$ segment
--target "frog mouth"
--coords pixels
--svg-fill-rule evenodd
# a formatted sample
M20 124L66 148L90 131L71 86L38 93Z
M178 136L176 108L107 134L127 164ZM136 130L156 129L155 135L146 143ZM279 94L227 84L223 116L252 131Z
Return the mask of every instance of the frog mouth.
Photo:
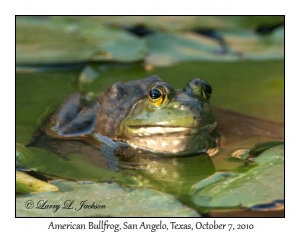
M156 135L172 135L176 134L181 135L193 135L197 134L201 131L210 131L214 129L217 123L213 123L202 127L201 128L197 127L190 127L176 126L156 125L155 126L151 125L125 125L125 134L127 135L144 137Z
M126 124L125 129L125 134L129 136L135 136L146 137L156 135L164 135L164 136L168 135L172 135L176 134L181 135L193 135L198 133L200 129L187 127L161 126L134 126L127 126Z

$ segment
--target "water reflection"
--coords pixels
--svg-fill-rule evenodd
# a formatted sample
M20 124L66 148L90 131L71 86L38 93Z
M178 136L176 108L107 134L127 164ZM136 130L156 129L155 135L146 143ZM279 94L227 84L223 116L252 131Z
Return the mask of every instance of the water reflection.
M116 151L116 155L118 159L120 170L133 177L138 180L140 186L154 189L173 194L177 197L188 194L193 184L209 176L215 172L215 167L209 155L205 153L190 156L178 157L156 157L139 154L124 156L124 150L119 148Z

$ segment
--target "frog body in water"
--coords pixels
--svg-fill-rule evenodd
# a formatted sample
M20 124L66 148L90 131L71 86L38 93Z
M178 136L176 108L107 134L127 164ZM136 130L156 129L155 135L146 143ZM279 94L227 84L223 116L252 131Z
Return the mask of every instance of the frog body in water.
M145 79L128 82L121 82L113 84L94 101L89 101L81 92L70 95L52 115L41 126L34 136L29 146L40 147L49 151L67 160L75 153L79 153L94 166L115 171L122 172L135 178L140 186L157 189L179 195L187 193L194 183L213 174L216 169L210 156L217 154L227 156L241 145L226 149L227 145L238 143L254 135L270 138L282 139L280 132L283 124L264 120L229 111L211 107L209 100L212 93L212 87L206 82L199 79L193 79L182 89L176 90L157 76L152 76Z
M82 139L97 146L99 143L99 138L105 138L126 143L131 147L139 151L147 151L157 155L176 156L189 155L207 151L212 149L216 149L216 138L212 132L216 126L216 119L215 114L210 105L209 100L212 90L211 86L205 81L198 79L193 79L182 89L176 90L170 85L157 76L151 76L146 79L122 83L123 82L116 83L112 85L103 93L99 97L95 102L89 102L84 100L84 96L80 93L76 93L69 96L51 117L47 124L43 125L43 130L49 135L55 138L62 139Z
M67 154L80 153L92 163L100 168L108 168L114 171L120 171L129 176L135 181L134 185L155 189L172 194L177 197L185 204L195 206L190 196L191 187L198 182L214 174L216 169L210 155L217 154L219 144L233 143L236 139L240 141L253 135L259 135L270 138L282 139L280 131L282 124L247 116L229 111L211 107L209 100L212 93L212 87L206 82L199 79L193 79L182 89L176 90L157 76L152 76L142 80L113 84L94 101L90 101L81 93L76 93L69 96L41 127L40 134L34 136L31 146L40 146L62 156ZM103 151L106 144L113 151ZM100 176L98 180L105 181L108 179ZM153 156L149 156L145 152L150 152ZM51 140L43 141L45 137ZM223 146L220 153L224 153ZM47 175L47 170L42 172ZM82 177L86 181L86 175Z

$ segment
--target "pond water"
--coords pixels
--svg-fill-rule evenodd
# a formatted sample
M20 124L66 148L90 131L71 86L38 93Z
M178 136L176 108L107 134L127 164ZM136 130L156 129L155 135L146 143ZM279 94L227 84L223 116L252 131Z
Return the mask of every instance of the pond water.
M17 151L26 155L17 159L17 165L32 168L36 171L49 176L78 180L106 181L110 179L131 186L140 186L154 189L173 194L183 202L194 208L198 209L192 201L190 195L190 190L193 185L214 174L220 172L243 170L245 163L240 157L245 158L247 151L261 143L275 141L283 141L284 131L283 127L284 115L284 63L281 59L272 61L212 62L190 62L168 67L157 68L151 67L144 67L141 63L123 64L115 64L111 63L103 64L91 63L81 69L55 71L32 68L32 70L24 69L18 69L16 77L16 140L18 144ZM52 157L44 150L28 147L24 150L23 146L29 143L36 130L47 116L52 113L67 96L78 91L97 94L101 93L110 85L116 82L142 79L155 73L175 88L182 88L193 78L200 78L209 82L214 90L210 101L211 105L215 106L221 131L221 148L217 155L210 158L206 154L179 158L124 157L120 155L115 155L124 174L116 173L107 168L97 167L97 160L101 154L90 146L85 144L85 153L83 150L67 152L65 156L66 160L61 162L59 155ZM247 133L239 134L235 128ZM58 160L62 167L58 168L56 164ZM77 168L84 164L85 168ZM227 111L218 110L219 107ZM77 146L82 149L82 144ZM27 148L31 151L24 152ZM231 156L235 152L236 157Z

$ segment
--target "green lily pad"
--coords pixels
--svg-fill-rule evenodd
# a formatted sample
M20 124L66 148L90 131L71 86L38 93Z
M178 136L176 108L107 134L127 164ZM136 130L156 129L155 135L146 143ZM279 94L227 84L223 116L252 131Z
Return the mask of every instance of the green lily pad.
M60 190L54 185L50 184L46 182L41 181L25 173L18 171L16 171L16 192L19 193L29 193L48 192Z
M145 59L147 63L157 66L167 66L186 61L231 61L238 60L239 58L238 54L231 53L223 54L221 50L222 49L218 42L209 38L191 33L172 34L164 33L157 33L147 37L147 43L149 48L149 52Z
M284 59L284 28L280 27L275 30L271 33L266 35L260 35L256 34L252 31L245 31L241 30L237 31L224 31L219 33L224 37L227 44L231 50L240 53L243 59L259 60L276 59Z
M260 164L244 173L218 173L197 183L193 188L193 200L196 205L206 208L228 208L249 207L260 204L269 203L275 200L284 200L284 145L280 145L267 150L257 157L254 161Z
M110 184L106 183L90 183L60 182L58 181L53 183L60 188L62 192L47 193L31 196L17 196L16 203L16 216L19 217L97 217L105 216L124 217L162 217L166 216L171 217L199 217L200 215L195 211L183 205L171 195L147 189L128 189L114 183ZM56 212L54 208L48 209L38 209L36 207L47 201L44 205L60 205L60 208ZM98 206L98 208L80 208L82 201L86 205L91 205ZM71 207L74 209L63 209L64 204L72 203ZM32 209L28 209L29 205Z
M147 51L145 43L143 40L125 31L107 27L100 24L88 24L78 22L66 21L62 22L56 18L26 17L18 16L16 22L16 58L17 64L34 64L57 63L63 63L87 61L91 60L96 61L105 61L109 60L124 62L129 62L141 60Z
M42 149L31 147L26 147L20 144L16 144L16 166L19 168L25 168L30 169L37 172L47 174L51 176L57 177L61 177L66 178L72 180L86 180L97 181L116 180L121 183L129 182L129 184L132 184L132 180L123 174L121 173L113 172L107 168L102 168L90 162L87 158L80 154L70 154L67 160L60 158L59 156Z
M260 35L256 34L252 31L238 30L240 31L221 31L220 33L228 47L225 51L218 42L207 37L190 33L171 34L165 33L157 33L146 38L149 48L149 52L145 59L147 63L156 66L169 66L180 62L191 61L235 61L247 59L256 60L284 59L284 28L280 27L267 35Z
M135 38L130 38L130 39L122 41L114 41L108 42L104 44L90 56L90 60L93 61L107 61L128 62L133 62L138 61L143 59L148 50L146 46L146 44L144 40Z

